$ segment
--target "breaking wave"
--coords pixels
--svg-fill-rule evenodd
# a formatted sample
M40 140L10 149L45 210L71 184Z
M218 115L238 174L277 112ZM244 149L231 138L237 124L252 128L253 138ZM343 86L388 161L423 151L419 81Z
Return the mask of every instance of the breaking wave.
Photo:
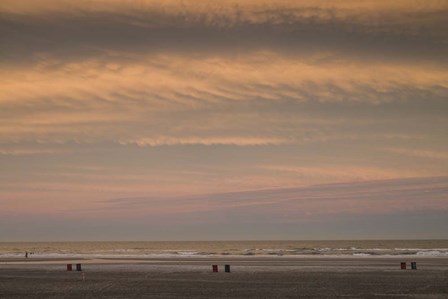
M185 258L193 257L197 258L204 257L235 256L261 256L310 257L317 256L340 257L350 257L410 256L421 257L448 257L448 240L436 240L431 242L421 241L284 241L248 241L169 242L66 242L54 243L50 242L32 243L0 243L0 258L24 258L27 251L29 258L158 258L180 257Z

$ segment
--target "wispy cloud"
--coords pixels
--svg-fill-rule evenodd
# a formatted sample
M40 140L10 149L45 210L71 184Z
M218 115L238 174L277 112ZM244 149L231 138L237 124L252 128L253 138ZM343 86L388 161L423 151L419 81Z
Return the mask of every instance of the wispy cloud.
M0 155L9 156L19 156L40 155L45 155L64 154L72 152L70 150L62 149L8 149L10 150L4 149L0 149Z
M286 140L278 138L267 138L245 137L180 137L176 137L162 136L164 137L147 138L143 138L136 140L120 141L119 143L124 145L129 144L135 144L142 147L146 146L150 146L177 145L227 145L246 146L269 145L284 144L291 143L291 141Z
M259 169L269 170L276 174L277 178L285 174L293 175L298 179L304 180L306 182L314 180L318 180L324 182L345 182L366 181L386 179L411 178L424 174L420 171L408 171L398 170L394 168L366 166L359 167L344 165L324 165L308 166L274 165L260 165ZM427 173L427 176L431 176L431 173Z
M216 211L228 215L234 213L244 218L244 213L238 214L243 211L250 213L258 219L262 219L263 215L282 221L293 222L302 216L322 217L327 214L358 213L366 214L387 213L402 211L416 211L424 209L447 210L448 206L446 195L448 190L447 177L433 177L431 178L418 178L372 181L353 183L334 184L285 189L271 189L255 191L223 193L189 197L169 198L127 198L107 200L99 202L99 209L117 209L121 211L149 213L164 213L168 214L212 212ZM281 215L288 215L282 220Z
M317 48L332 48L339 52L364 53L373 58L376 50L399 59L421 58L423 53L436 55L442 60L445 44L441 41L447 36L443 29L446 25L447 5L441 1L423 6L420 1L368 2L362 4L351 1L332 3L325 1L243 1L227 1L223 2L203 1L199 3L176 1L140 1L136 3L122 1L76 1L28 1L24 2L8 1L2 6L3 19L7 29L18 34L33 33L32 47L23 49L18 53L10 53L12 57L32 51L39 52L52 45L56 53L73 56L100 52L105 49L144 51L201 51L233 49L238 45L238 49L272 48L293 54L297 50L310 53ZM372 36L371 40L365 37L363 43L355 42L363 36ZM114 39L114 33L121 35L120 39ZM77 51L68 51L69 47L76 47ZM30 29L22 24L34 24ZM15 44L22 44L23 40L16 40ZM13 44L7 48L17 49ZM308 47L302 47L304 41ZM318 33L319 39L314 38Z
M93 60L79 64L16 70L6 70L0 75L2 79L0 103L5 118L0 129L6 138L15 139L32 135L40 139L61 139L51 136L64 135L66 139L93 139L113 133L122 136L107 137L110 141L123 140L139 140L147 137L134 126L150 126L155 120L163 122L162 113L167 119L180 116L187 121L190 113L205 111L216 113L232 105L240 115L247 105L255 101L275 104L267 118L282 119L274 114L276 108L289 103L310 103L309 106L327 103L334 105L364 104L368 106L392 103L419 103L422 99L443 107L443 98L448 92L448 76L445 70L435 67L393 65L335 64L318 65L303 61L284 58L274 53L263 52L234 59L219 57L193 57L173 56L147 57L131 64L118 64L111 69L109 64ZM244 122L244 118L239 118L235 114L235 119L225 124L227 128ZM229 135L237 135L236 132L227 133L209 138L224 138ZM191 127L197 120L191 119L190 123L183 121L185 127ZM165 126L163 135L175 135ZM261 138L267 139L272 138L267 131ZM329 122L338 122L340 118L325 120ZM254 138L254 132L244 133ZM189 131L188 135L198 135ZM290 139L282 136L278 139Z
M447 160L448 158L448 153L446 152L430 150L417 149L401 148L385 148L384 151L401 155L406 155L404 156L423 158L434 159Z

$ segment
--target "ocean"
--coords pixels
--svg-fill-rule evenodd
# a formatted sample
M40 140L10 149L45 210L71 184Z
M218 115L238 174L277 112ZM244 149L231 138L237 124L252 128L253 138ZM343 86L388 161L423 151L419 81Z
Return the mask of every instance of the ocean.
M300 241L137 241L129 242L115 241L93 242L0 242L0 258L17 258L24 257L26 252L30 253L28 257L55 258L75 257L80 258L129 258L136 257L140 258L161 257L199 257L222 256L299 256L303 257L322 256L341 257L354 256L365 257L387 256L448 257L448 240L359 240L305 241Z

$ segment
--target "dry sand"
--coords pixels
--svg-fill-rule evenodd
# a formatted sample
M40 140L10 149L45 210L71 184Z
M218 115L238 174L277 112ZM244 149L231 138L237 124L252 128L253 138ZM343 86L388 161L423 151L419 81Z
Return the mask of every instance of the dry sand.
M410 259L382 258L315 258L253 257L227 257L221 258L138 259L130 260L109 259L93 260L55 260L51 259L31 260L0 260L0 298L236 298L322 298L337 297L360 298L448 298L448 258L411 259L417 261L418 270L399 270L400 261L407 261L409 266ZM68 263L82 262L83 272L67 272L64 265ZM212 273L211 264L219 264L220 273ZM230 264L232 273L224 273L223 264Z

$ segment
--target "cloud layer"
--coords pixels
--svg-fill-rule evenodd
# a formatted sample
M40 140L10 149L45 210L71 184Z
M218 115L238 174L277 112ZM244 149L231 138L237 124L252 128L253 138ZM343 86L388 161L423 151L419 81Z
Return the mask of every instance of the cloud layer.
M431 184L435 178L448 176L447 138L448 56L448 4L443 1L277 1L124 1L59 1L53 0L21 1L3 0L0 10L0 202L5 213L40 215L86 209L99 200L156 196L170 198L182 195L189 200L155 204L154 211L176 210L170 203L187 204L192 213L227 208L240 217L245 213L254 219L268 218L270 211L289 211L296 217L308 213L319 216L318 210L362 214L372 207L372 212L417 213L406 208L409 203L430 213L446 204L446 190ZM188 198L193 194L211 194L259 190L282 189L278 196L285 199L277 210L261 198L264 191L255 191L254 199L241 199L238 210L231 208L232 199L226 195L212 197L213 204L207 205L204 198ZM390 180L397 186L387 191L400 196L392 198L369 187L360 195L356 182ZM424 182L438 194L424 202L425 192L412 193L402 185ZM333 195L347 198L339 201L324 198L325 184L345 183L351 183L345 190L331 186ZM311 196L316 200L293 201L287 188L306 188L293 190L302 197ZM350 209L341 208L334 203L341 202Z

